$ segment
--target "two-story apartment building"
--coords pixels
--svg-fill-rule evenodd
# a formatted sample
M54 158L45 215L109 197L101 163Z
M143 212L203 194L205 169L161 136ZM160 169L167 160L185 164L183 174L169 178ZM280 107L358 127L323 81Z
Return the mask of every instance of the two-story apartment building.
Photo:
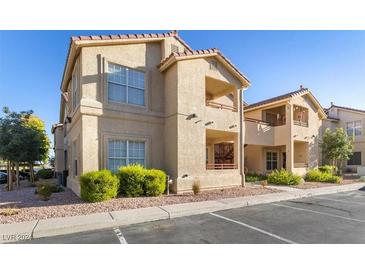
M343 128L347 133L347 134L353 138L353 154L351 158L346 162L345 170L351 172L358 172L361 167L365 165L365 133L363 129L363 126L365 122L365 110L356 109L352 108L335 105L331 102L331 106L326 110L328 117L324 122L324 129L329 127L332 131L336 128ZM363 173L364 171L359 172Z
M244 159L247 172L263 174L268 173L276 169L285 169L300 175L304 175L309 168L314 168L319 165L320 157L319 141L321 134L322 121L326 118L326 113L309 89L301 87L299 90L252 104L246 106L244 110L245 134L245 140Z
M174 182L172 187L175 192L190 191L193 180L199 180L203 188L209 188L240 185L244 183L244 165L243 161L244 133L242 102L243 92L251 83L218 49L194 50L182 40L176 32L158 34L82 36L72 37L70 44L61 85L60 108L60 121L52 128L55 136L56 172L67 174L67 185L78 195L80 191L79 176L84 172L106 168L115 171L121 166L135 163L164 170Z

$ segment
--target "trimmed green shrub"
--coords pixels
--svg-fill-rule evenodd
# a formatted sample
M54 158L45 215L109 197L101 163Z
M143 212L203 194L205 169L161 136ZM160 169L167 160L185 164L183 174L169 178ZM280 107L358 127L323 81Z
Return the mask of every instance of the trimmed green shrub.
M119 169L118 175L120 182L120 193L127 196L128 197L136 197L140 196L144 194L144 187L146 171L144 167L140 165L130 165L128 166L124 166Z
M255 173L249 173L245 175L245 181L248 182L253 182L262 181L267 179L267 176L266 175L262 175Z
M41 182L37 182L34 184L38 187L45 185L51 189L52 193L55 193L64 191L62 187L55 182L45 181L39 181ZM37 194L37 190L36 188L35 194Z
M49 200L52 194L52 186L49 184L42 184L38 186L37 187L37 194L41 199L45 201Z
M332 165L326 165L318 167L318 170L324 173L334 174L337 170L337 167Z
M100 171L94 171L83 174L80 178L81 193L81 198L86 201L91 202L99 202L108 200L117 196L119 187L119 182L118 177L108 170L102 170Z
M37 177L41 179L49 179L54 178L54 171L51 169L40 169L36 174Z
M302 180L301 176L297 175L283 169L281 170L276 170L272 172L267 176L267 180L269 184L284 185L298 185L301 181Z
M147 169L149 170L145 170L145 178L143 188L146 196L158 196L165 192L166 184L166 176L165 172L162 171L157 169Z
M311 182L320 182L337 183L341 183L342 179L341 177L333 175L332 174L327 172L323 172L318 169L313 169L308 171L305 177L305 180Z
M140 165L130 165L119 168L118 176L120 181L120 193L128 197L137 197L142 195L151 196L156 196L160 195L165 191L166 185L166 174L162 170L152 169L147 169Z
M361 176L359 180L362 182L365 182L365 176Z

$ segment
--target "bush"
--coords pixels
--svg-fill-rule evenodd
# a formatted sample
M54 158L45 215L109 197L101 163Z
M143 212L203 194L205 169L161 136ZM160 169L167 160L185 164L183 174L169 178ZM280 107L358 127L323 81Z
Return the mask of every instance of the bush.
M36 182L35 184L37 187L36 192L35 190L36 194L35 192L36 195L38 192L38 187L42 187L41 186L45 185L50 188L52 193L55 193L63 191L63 188L55 182L43 181L39 181L41 182Z
M105 201L116 197L118 193L119 181L116 175L112 174L112 172L108 170L103 170L97 171L90 172L83 174L80 178L81 193L81 198L86 201L91 202L96 202Z
M311 182L320 182L337 183L341 183L342 180L341 177L333 175L332 174L327 172L323 172L318 169L313 169L309 171L308 171L305 177L305 180Z
M361 182L365 182L365 176L361 176L360 179Z
M49 179L54 178L54 171L51 169L40 169L36 174L35 178L36 177L37 177L41 179Z
M37 186L37 194L42 200L47 201L51 197L52 193L52 186L49 184L42 184Z
M194 180L192 187L192 190L194 194L195 195L199 194L201 190L200 183L200 181L198 180Z
M129 197L137 197L142 195L151 196L156 196L160 195L165 191L166 185L166 180L167 176L162 170L154 169L147 169L140 165L130 165L119 168L118 176L120 181L120 193Z
M320 171L324 173L334 174L337 170L337 167L332 165L323 165L325 166L321 166L317 169Z
M262 181L267 179L267 176L266 175L262 175L255 173L249 173L245 175L245 181L248 182L253 182Z
M158 196L165 192L166 185L166 180L167 176L166 176L165 172L162 171L157 169L147 169L149 170L145 170L145 178L143 188L146 196Z
M267 178L268 183L272 184L281 185L298 185L301 181L301 176L297 175L283 169L281 170L276 170L270 173Z
M128 197L136 197L140 196L144 194L144 190L143 188L145 181L146 170L145 170L143 166L139 165L131 165L127 166L124 166L119 169L118 175L120 182L120 193L127 196Z

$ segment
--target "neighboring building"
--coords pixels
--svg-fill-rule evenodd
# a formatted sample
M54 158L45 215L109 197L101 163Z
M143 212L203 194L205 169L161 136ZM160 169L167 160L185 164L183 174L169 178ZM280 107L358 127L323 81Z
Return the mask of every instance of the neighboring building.
M266 174L276 169L285 169L301 175L304 175L308 169L318 167L320 158L319 140L321 136L322 121L326 118L326 113L312 93L308 89L301 87L299 90L253 104L247 105L244 110L245 132L245 146L244 153L245 157L244 161L247 172L252 173Z
M331 106L326 110L328 117L324 123L324 129L329 128L333 130L336 128L342 128L346 131L348 135L353 137L353 142L354 148L352 157L347 162L345 166L345 171L350 172L358 172L358 168L365 165L365 133L363 129L363 126L365 122L365 110L353 109L353 108L338 106L331 103Z
M191 191L193 180L199 180L203 189L244 184L243 142L244 138L244 125L242 121L242 93L250 84L246 77L217 49L193 51L175 32L155 34L84 36L72 37L61 86L60 121L52 128L55 135L56 172L60 175L67 176L67 184L76 194L80 193L79 177L82 173L106 168L115 171L121 166L133 163L139 163L147 167L163 169L173 181L173 192Z

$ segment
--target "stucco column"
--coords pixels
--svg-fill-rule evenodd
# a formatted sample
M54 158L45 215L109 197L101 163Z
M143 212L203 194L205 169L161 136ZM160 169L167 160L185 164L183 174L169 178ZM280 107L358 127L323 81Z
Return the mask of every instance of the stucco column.
M292 172L294 169L294 145L293 126L293 107L291 104L287 104L286 107L286 113L287 121L286 121L288 128L288 133L286 145L286 158L287 156L286 163L286 168L287 170Z
M240 89L237 91L239 94L239 103L238 107L239 111L240 129L239 139L238 144L239 142L239 150L238 152L240 157L239 158L239 169L242 180L242 185L244 188L245 184L244 165L244 150L245 130L244 118L243 107L243 90L245 89Z

